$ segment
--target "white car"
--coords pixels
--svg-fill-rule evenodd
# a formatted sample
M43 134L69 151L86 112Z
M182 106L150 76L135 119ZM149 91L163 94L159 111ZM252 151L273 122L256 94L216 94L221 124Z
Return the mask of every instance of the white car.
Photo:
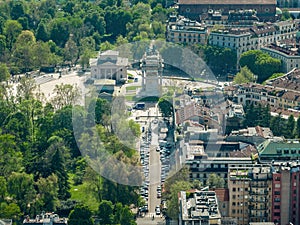
M156 206L155 211L156 215L160 215L161 211L160 213L160 207L158 206Z

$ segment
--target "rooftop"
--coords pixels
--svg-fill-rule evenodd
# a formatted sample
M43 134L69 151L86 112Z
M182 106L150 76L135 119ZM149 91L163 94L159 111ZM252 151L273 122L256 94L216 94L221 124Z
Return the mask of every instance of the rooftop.
M216 193L213 191L204 191L194 190L196 191L185 192L187 191L182 191L180 192L180 196L181 212L182 220L195 220L204 219L211 220L220 219L221 217L218 206L218 202L217 200Z
M247 5L251 4L264 5L276 5L276 0L238 0L240 1L232 0L178 0L178 4L181 5L188 5L192 4L201 5Z

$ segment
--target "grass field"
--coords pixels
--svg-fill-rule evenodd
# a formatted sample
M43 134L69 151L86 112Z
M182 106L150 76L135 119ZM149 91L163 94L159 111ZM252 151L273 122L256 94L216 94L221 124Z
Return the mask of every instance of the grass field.
M140 86L127 86L126 89L126 91L132 91L138 89L136 88L140 88Z
M94 212L95 212L98 210L99 204L96 198L91 191L90 191L87 183L85 183L78 185L74 185L72 179L70 181L70 190L71 198L72 200L76 200L86 205Z

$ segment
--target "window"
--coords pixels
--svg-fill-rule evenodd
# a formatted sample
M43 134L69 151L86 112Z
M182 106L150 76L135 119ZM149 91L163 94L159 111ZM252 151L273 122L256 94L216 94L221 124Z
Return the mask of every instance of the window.
M280 198L274 198L274 202L280 202Z
M280 205L276 205L275 204L274 209L280 209Z

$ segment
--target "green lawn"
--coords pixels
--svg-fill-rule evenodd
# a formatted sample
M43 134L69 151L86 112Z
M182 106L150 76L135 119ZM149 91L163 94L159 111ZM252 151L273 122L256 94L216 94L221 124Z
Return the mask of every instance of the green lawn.
M126 101L136 101L136 95L126 95L125 97Z
M126 89L126 91L132 91L138 89L136 88L140 88L140 86L127 86Z
M77 201L81 202L86 205L94 212L95 212L98 210L99 204L97 201L96 197L92 194L88 187L87 183L84 183L80 185L73 185L73 183L71 180L70 185L71 183L70 187L71 199L77 200Z

